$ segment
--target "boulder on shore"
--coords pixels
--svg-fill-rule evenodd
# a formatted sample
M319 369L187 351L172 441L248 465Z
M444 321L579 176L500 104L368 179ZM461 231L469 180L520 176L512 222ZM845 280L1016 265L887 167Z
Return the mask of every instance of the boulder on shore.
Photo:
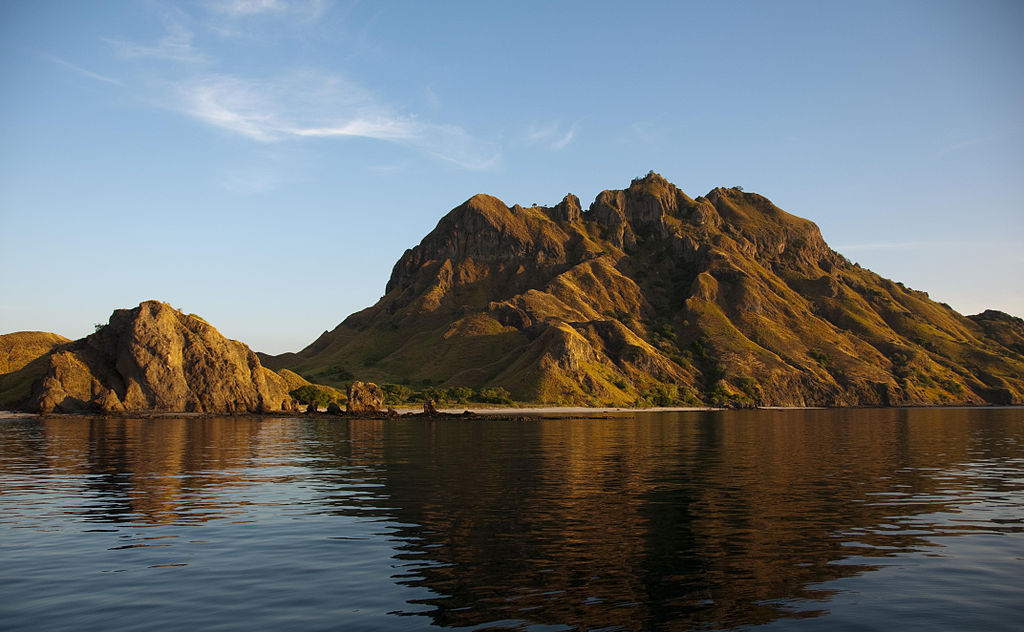
M359 381L355 381L350 384L347 391L348 397L347 412L351 414L376 414L380 412L384 401L384 394L382 389L376 384L368 382L364 383Z

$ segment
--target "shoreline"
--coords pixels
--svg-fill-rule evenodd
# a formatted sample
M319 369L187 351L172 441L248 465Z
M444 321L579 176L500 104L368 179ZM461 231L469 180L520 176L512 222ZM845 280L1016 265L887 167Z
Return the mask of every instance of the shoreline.
M818 410L889 410L912 409L961 410L994 409L1024 409L1023 405L962 405L942 406L921 405L917 406L863 407L767 406L752 408L734 409L723 407L654 407L634 408L618 407L546 406L459 408L446 407L437 409L437 415L426 415L420 408L408 407L395 408L395 414L388 414L385 410L377 414L329 414L324 409L315 414L295 411L224 413L206 412L140 411L113 414L87 411L70 413L34 413L18 411L0 410L0 421L46 417L82 417L112 419L205 418L283 418L297 419L309 418L397 420L401 419L438 420L494 420L567 419L604 419L626 417L638 414L679 413L694 413L724 411L795 411Z

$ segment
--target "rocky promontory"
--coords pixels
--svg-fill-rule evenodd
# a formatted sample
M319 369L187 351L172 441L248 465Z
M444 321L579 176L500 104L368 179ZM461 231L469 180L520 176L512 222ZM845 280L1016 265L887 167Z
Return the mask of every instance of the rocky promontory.
M116 413L145 412L261 413L293 409L294 405L285 379L262 365L254 352L241 342L227 339L199 316L185 314L163 302L147 301L132 309L116 310L105 325L83 339L59 345L17 370L0 376L0 403L35 412L93 412Z

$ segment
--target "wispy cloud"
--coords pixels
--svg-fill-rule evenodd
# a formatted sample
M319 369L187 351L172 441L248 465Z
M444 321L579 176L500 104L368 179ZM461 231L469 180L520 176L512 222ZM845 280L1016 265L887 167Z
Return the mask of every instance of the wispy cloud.
M315 20L322 16L330 5L326 0L223 0L208 4L207 8L214 12L233 18L241 18L258 15L279 14L292 14L307 20Z
M551 150L559 150L563 149L571 143L575 137L578 123L573 123L566 131L562 125L555 123L551 123L545 125L528 127L523 138L526 143L532 145L541 145L546 147Z
M108 43L114 47L121 56L131 59L152 59L173 62L182 62L190 64L206 63L210 61L209 57L198 49L193 43L194 35L192 31L185 26L179 18L169 12L164 12L161 16L165 29L165 35L153 44L143 44L127 41L104 38Z
M75 72L76 73L94 80L117 85L123 85L120 80L97 73L91 71L71 63L55 55L43 53L44 57L57 64Z
M982 135L960 141L949 145L939 150L935 155L936 158L941 158L968 148L988 145L997 142L1003 142L1024 131L1024 125L1019 124L1008 126L994 133Z
M215 11L235 16L242 16L270 12L278 12L286 9L286 3L281 0L227 0L220 2L214 2L208 6Z
M573 123L573 126L560 138L551 143L550 147L555 150L559 150L562 149L572 142L575 136L577 125Z
M500 149L496 144L475 137L460 126L424 120L401 107L383 101L368 89L335 73L314 69L286 68L273 75L260 76L218 69L223 64L209 56L196 42L195 34L187 27L199 19L176 8L160 9L165 34L152 44L107 39L122 57L139 61L151 104L180 113L213 127L262 143L319 139L367 138L404 145L467 169L490 169L500 162ZM303 20L318 19L329 6L326 0L222 0L202 8L207 22L227 24L260 15L283 25L307 24ZM560 130L548 142L558 149L572 141L576 129ZM220 37L233 35L232 29L211 27L206 31Z
M277 142L290 139L360 137L405 144L466 168L485 169L493 167L499 158L498 147L478 140L457 126L429 123L399 112L375 99L372 94L356 85L331 75L307 71L282 78L257 80L228 75L205 75L178 83L176 87L177 97L169 106L205 123L260 142Z

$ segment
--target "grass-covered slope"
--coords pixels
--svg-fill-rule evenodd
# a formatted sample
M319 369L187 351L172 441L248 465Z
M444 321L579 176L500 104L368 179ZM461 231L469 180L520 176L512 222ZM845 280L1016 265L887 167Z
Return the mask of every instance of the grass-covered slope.
M24 331L0 335L0 407L9 408L28 398L31 393L32 384L46 373L46 363L41 359L59 346L72 341L55 333L32 331Z
M289 368L314 381L339 385L353 378L443 386L504 386L519 400L551 403L646 404L876 405L1022 402L1024 387L1024 323L995 311L968 318L916 291L860 268L829 248L813 222L786 213L761 196L736 189L716 189L694 200L653 172L622 190L603 191L585 213L571 194L555 207L509 207L495 198L479 194L450 212L426 238L396 263L384 297L377 304L350 317L299 353L263 359L270 368Z

